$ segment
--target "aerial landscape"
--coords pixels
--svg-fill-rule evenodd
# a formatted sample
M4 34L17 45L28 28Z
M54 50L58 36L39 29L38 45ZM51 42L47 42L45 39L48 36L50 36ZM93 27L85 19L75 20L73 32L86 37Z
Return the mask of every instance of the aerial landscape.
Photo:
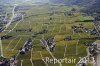
M100 0L0 0L0 66L100 66Z

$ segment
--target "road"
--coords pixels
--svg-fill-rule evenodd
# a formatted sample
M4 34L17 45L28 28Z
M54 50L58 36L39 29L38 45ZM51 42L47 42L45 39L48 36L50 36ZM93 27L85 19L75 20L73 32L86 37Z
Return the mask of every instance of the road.
M44 47L45 44L46 49L51 56L52 58L57 60L52 53L49 48L46 41L43 39L41 40L40 40ZM59 66L62 66L61 62L57 61L59 64Z
M98 54L96 61L96 65L94 66L100 66L100 54Z
M97 56L96 61L96 62L95 66L100 66L100 51L99 52ZM97 46L98 51L99 50L100 50L100 45L99 43Z
M14 13L16 13L14 11L17 5L18 4L15 4L13 10L12 11L12 15L11 19L4 27L5 29L1 32L4 32L11 24L15 15ZM3 56L3 52L2 45L1 37L0 40L0 56L4 57Z
M12 22L15 15L14 13L16 13L14 11L17 5L18 4L15 4L13 10L12 11L12 15L11 20L8 22L9 23L4 26L5 28L5 30L9 27Z

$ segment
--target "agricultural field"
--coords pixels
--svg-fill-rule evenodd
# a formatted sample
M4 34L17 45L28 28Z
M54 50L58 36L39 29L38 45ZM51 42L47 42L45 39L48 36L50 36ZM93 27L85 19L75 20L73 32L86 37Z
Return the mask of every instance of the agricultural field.
M84 20L92 20L94 19L90 16L86 15L84 16L79 10L81 9L76 9L76 11L74 12L72 12L73 7L61 6L54 6L48 5L36 6L34 5L31 9L26 12L25 13L23 20L18 21L14 22L11 23L11 24L4 32L0 33L0 36L8 35L13 37L7 39L3 39L1 40L2 46L2 51L0 51L0 54L4 56L2 57L9 58L15 55L18 61L17 66L74 66L77 64L80 59L80 57L84 57L87 56L87 45L88 45L96 41L97 40L93 38L99 38L99 37L95 35L91 35L85 32L85 30L81 29L78 33L73 31L72 26L80 26L81 23L85 28L92 29L94 28L94 23L90 21L91 22L84 22ZM52 39L53 37L53 41L54 41L56 45L54 49L55 50L51 52L45 48L44 50L43 48L43 44L41 41L41 39L45 39L43 38ZM33 45L30 51L27 51L24 55L20 55L19 53L19 49L24 46L25 42L30 38L32 39L32 45ZM53 63L46 62L46 59L47 57L51 59L63 59L68 58L69 60L73 59L77 60L76 61L71 63L72 62L68 61L68 63L63 62L65 63L56 62L55 64ZM72 40L63 40L67 37L68 37L71 36ZM38 33L39 32L44 31L42 30L47 30L47 33ZM31 28L33 30L29 31L27 31ZM70 13L71 11L71 14L64 14L66 13ZM23 30L21 31L15 31L17 30ZM50 47L51 46L47 47L50 48ZM36 34L37 32L38 34ZM90 66L89 64L88 66ZM90 40L87 40L88 39Z

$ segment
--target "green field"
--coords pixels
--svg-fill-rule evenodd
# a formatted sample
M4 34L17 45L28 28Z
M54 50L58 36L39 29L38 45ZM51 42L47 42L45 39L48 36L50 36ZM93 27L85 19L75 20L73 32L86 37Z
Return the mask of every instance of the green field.
M32 6L34 7L30 10L26 12L24 20L19 22L17 26L14 28L15 29L6 35L14 36L12 38L8 39L2 40L2 44L3 52L4 57L10 58L11 56L19 54L18 53L18 49L23 46L25 42L29 37L34 36L34 32L38 32L43 30L46 29L48 30L48 33L44 34L40 34L36 35L36 37L32 39L33 41L33 45L34 45L31 51L27 52L24 56L18 55L17 57L18 61L18 65L16 66L21 66L22 63L22 66L59 66L59 63L53 64L47 63L44 61L42 60L46 57L53 58L49 52L45 49L42 49L42 43L40 41L41 38L50 38L54 37L54 41L56 42L56 46L54 52L52 52L52 54L55 58L60 59L68 58L72 58L72 57L76 59L76 62L74 63L62 63L62 66L75 66L79 60L79 57L85 57L87 54L86 50L87 46L84 44L87 43L89 44L94 42L96 40L88 40L83 38L94 38L98 36L88 34L83 31L78 33L75 33L73 34L72 26L75 25L75 26L79 26L79 24L84 24L82 25L86 28L93 29L94 27L94 26L93 22L74 22L78 20L78 21L89 20L94 19L90 16L83 16L79 11L79 9L77 9L77 11L70 16L69 15L65 16L63 12L71 12L72 7L62 6L55 6L45 5L43 6ZM30 29L28 28L32 28L32 32L23 32L25 31L20 32L16 32L16 29ZM7 30L11 30L15 26L17 22L15 22L11 24ZM67 37L70 36L75 40L67 41L62 40ZM1 35L5 35L7 33L6 31L0 34ZM53 15L47 14L49 13L53 13L51 12L55 13ZM52 18L52 20L49 19ZM81 39L83 40L80 40Z

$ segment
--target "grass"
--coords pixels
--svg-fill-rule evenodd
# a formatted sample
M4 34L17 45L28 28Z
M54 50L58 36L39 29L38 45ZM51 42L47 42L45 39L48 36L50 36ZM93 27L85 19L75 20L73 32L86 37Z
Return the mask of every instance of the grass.
M67 11L65 12L70 12L71 8L72 7L62 6L50 6L46 5L48 6L35 6L30 10L26 12L26 18L18 24L12 32L8 34L13 36L14 37L7 40L2 40L3 48L3 52L5 57L11 57L12 55L16 55L18 53L18 49L23 46L26 40L32 35L33 35L33 32L38 32L44 29L48 29L48 33L46 34L41 34L37 35L35 39L33 39L33 45L34 45L32 53L32 58L31 56L31 52L27 52L27 54L23 56L19 55L18 54L17 60L18 58L18 65L16 66L21 66L21 60L23 60L23 66L32 66L32 63L33 61L34 66L46 66L46 65L42 59L43 58L48 57L52 58L50 54L44 49L42 49L42 43L37 39L41 39L44 35L45 38L49 38L54 37L54 41L56 42L56 47L54 52L52 52L55 58L64 58L73 57L76 59L76 63L62 63L62 66L75 66L75 64L79 61L79 57L85 57L87 55L86 48L87 48L86 45L84 45L85 42L90 43L94 42L96 40L79 40L79 38L86 38L91 37L89 38L98 37L96 36L89 35L83 32L79 33L77 33L73 34L73 32L71 28L74 25L78 26L82 23L84 26L85 27L91 29L93 28L93 23L91 22L85 23L87 22L74 22L77 20L84 20L91 19L93 18L88 16L84 17L79 13L75 13L75 15L71 17L67 16L63 16L65 15L62 13L55 14L51 16L50 16L46 13L53 12L62 12ZM30 27L32 28L32 32L17 32L14 30L19 29L28 29ZM62 39L71 35L74 40L69 41L65 41ZM15 23L12 23L10 27L6 30L10 30L14 27ZM54 65L49 63L48 66L59 66L58 63ZM15 38L19 35L23 35L17 38ZM51 20L49 20L50 17L54 18ZM7 32L3 32L1 35L6 33ZM32 62L30 61L30 57L32 60ZM36 16L31 16L33 15L38 15ZM64 53L65 53L65 57L64 57ZM41 56L42 54L42 58ZM52 9L54 10L51 10Z

